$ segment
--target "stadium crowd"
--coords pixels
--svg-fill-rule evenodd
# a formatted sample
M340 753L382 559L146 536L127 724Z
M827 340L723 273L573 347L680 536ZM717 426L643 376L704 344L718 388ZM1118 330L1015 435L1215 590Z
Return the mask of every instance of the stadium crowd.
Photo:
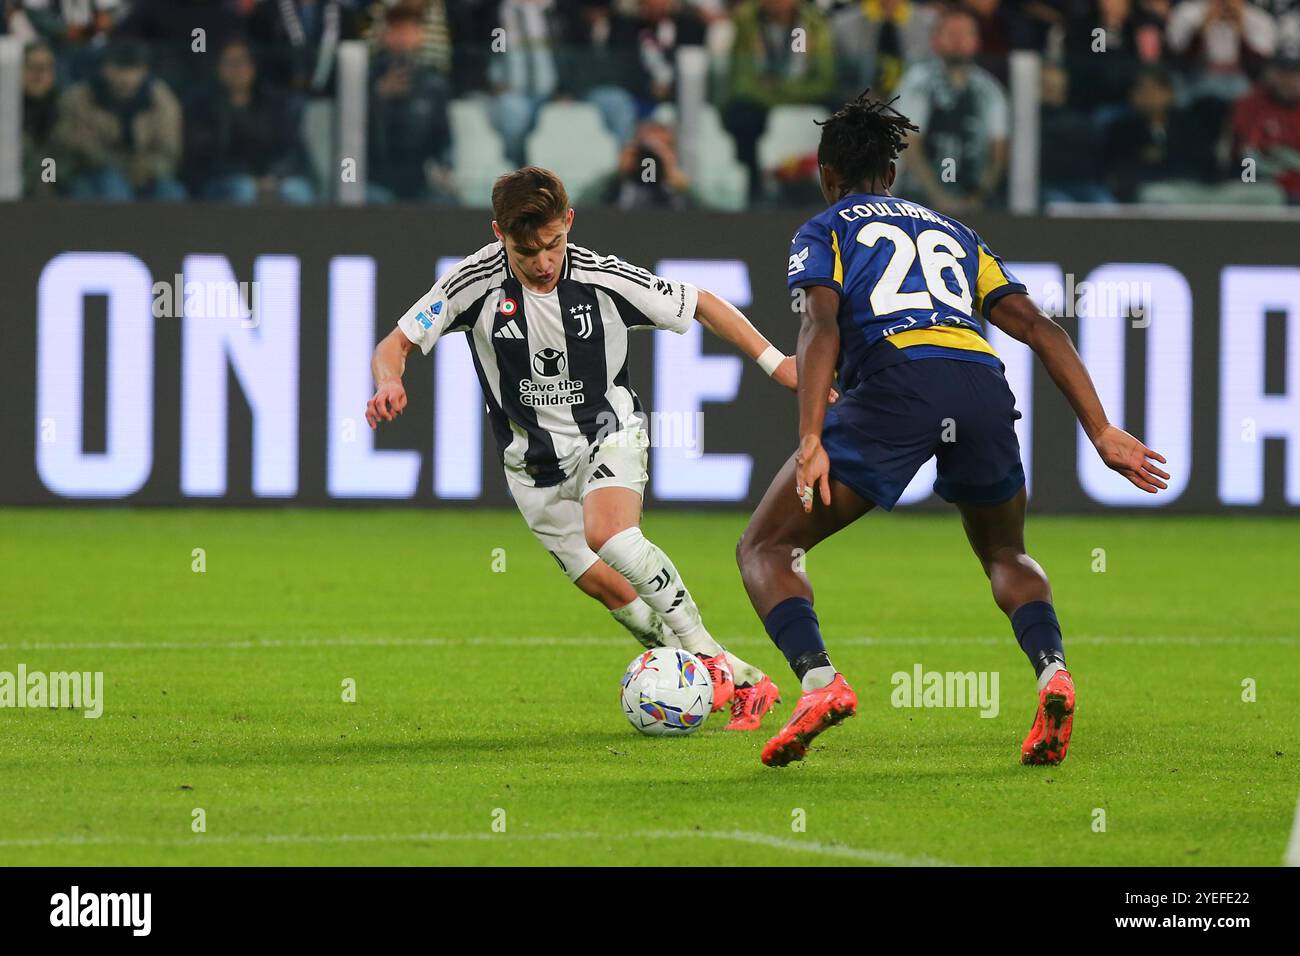
M26 195L113 199L315 202L332 195L331 168L313 162L303 118L307 104L334 96L340 42L359 39L369 46L367 201L465 202L453 160L453 103L479 102L508 164L522 164L546 103L589 103L620 150L598 197L627 206L686 204L700 199L678 159L670 111L678 78L677 49L697 45L710 53L709 99L743 169L747 202L814 200L815 159L807 152L765 161L761 144L779 107L833 108L868 85L921 126L905 156L900 191L955 214L1004 203L1011 130L1007 88L1009 53L1023 49L1041 52L1041 185L1046 202L1300 203L1300 0L508 0L0 0L0 30L23 40L23 169ZM656 159L660 175L645 177L645 159Z

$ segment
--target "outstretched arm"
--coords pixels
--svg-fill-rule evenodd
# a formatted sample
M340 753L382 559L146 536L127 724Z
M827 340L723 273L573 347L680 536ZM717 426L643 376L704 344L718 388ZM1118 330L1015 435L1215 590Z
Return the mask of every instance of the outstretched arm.
M399 328L394 328L376 347L373 354L371 366L376 385L375 395L367 402L366 419L373 431L380 421L391 421L401 414L408 403L402 380L407 355L415 346Z
M1018 292L1005 295L992 306L988 317L993 324L1014 338L1030 346L1073 408L1081 425L1104 462L1139 488L1152 494L1167 487L1168 474L1153 462L1166 463L1165 458L1125 431L1109 423L1090 376L1066 331L1036 307L1028 296Z
M734 305L705 289L699 289L695 317L708 331L731 344L759 364L777 382L793 390L796 388L796 371L794 358L784 355L770 343Z

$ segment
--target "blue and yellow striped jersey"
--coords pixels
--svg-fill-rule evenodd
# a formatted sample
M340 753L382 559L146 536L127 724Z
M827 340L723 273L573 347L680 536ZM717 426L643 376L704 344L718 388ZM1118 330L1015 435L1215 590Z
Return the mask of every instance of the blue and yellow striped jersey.
M1001 367L1001 362L983 336L980 320L1001 296L1026 290L970 228L925 207L893 197L857 194L847 197L806 222L793 237L788 267L788 284L793 291L816 285L828 286L840 293L839 322L841 337L839 376L841 388L850 388L875 371L901 361L931 356L978 362Z

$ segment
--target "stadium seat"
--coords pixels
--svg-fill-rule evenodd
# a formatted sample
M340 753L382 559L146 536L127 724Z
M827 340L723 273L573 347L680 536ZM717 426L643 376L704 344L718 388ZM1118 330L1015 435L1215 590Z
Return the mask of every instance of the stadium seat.
M486 100L480 97L469 97L452 101L448 106L452 140L452 170L460 191L462 205L488 209L491 205L491 191L495 178L515 168L505 157L502 138L490 122Z
M765 172L770 172L789 160L816 152L820 138L820 129L814 122L826 119L828 115L827 111L819 106L805 105L785 105L775 107L769 112L766 130L757 143L759 168Z
M617 142L605 127L599 110L587 103L571 102L558 102L545 104L539 112L535 126L525 142L528 163L552 169L562 177L571 195L577 200L601 188L617 168L619 149Z
M692 198L702 207L729 210L746 209L748 198L748 170L737 160L734 139L722 124L718 111L712 104L706 103L701 105L699 136L699 169L691 188ZM676 128L677 116L675 104L662 102L651 115L654 120Z

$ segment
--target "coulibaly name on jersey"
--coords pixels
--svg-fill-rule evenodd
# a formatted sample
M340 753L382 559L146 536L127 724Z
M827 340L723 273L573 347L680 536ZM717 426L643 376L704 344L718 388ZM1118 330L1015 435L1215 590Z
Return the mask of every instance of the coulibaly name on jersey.
M520 403L529 407L537 407L584 404L586 399L583 393L583 381L567 379L544 383L539 383L529 379L520 381Z

